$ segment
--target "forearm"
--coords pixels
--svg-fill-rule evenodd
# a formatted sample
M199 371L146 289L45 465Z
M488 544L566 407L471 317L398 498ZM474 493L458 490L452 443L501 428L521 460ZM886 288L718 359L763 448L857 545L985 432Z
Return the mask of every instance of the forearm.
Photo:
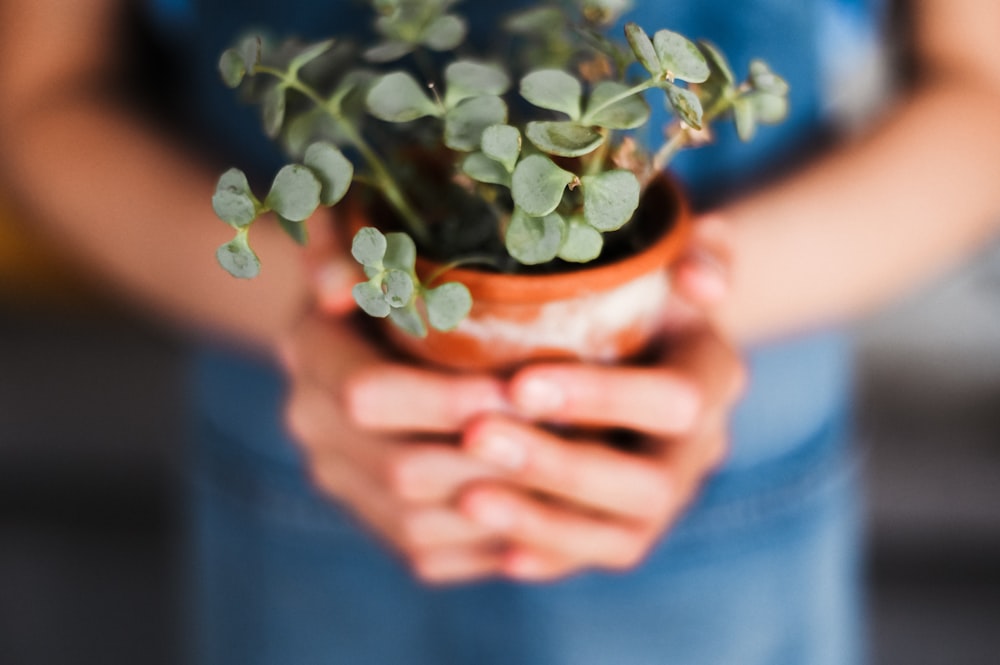
M928 84L905 103L886 125L859 144L846 147L792 178L721 211L734 228L733 293L721 314L723 322L740 339L757 339L847 320L860 314L960 258L985 240L1000 220L1000 93L960 82Z
M210 200L217 175L175 144L146 125L143 119L98 93L83 91L54 97L7 120L4 141L10 182L48 234L100 274L107 284L147 310L184 326L237 337L254 344L266 344L289 325L302 307L306 283L293 242L281 237L275 224L255 227L254 240L265 266L260 277L250 282L233 279L218 267L213 250L232 236L231 229L213 216Z
M786 181L721 211L734 227L734 293L722 314L722 321L741 339L757 339L843 321L862 313L948 266L978 247L1000 224L1000 45L995 36L995 26L1000 23L1000 4L968 0L914 0L914 50L921 82L880 127L864 140L846 147Z

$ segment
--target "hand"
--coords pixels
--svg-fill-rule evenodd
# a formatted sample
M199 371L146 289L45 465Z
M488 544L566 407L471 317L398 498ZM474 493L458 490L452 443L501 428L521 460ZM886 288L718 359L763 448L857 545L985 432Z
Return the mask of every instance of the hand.
M285 412L288 427L305 452L307 467L316 485L341 503L396 549L422 579L437 582L454 582L498 573L501 560L496 532L462 515L454 506L459 489L469 482L498 476L497 469L460 451L455 444L459 430L475 415L507 409L502 382L490 376L451 375L391 362L362 338L349 323L312 314L303 319L281 346L281 356L291 384Z
M671 342L661 365L648 367L598 366L575 364L538 365L522 369L510 382L510 398L519 414L536 422L503 415L483 416L465 432L464 448L503 474L502 478L478 480L463 491L459 505L470 519L507 537L508 545L500 568L504 574L518 579L539 581L556 579L591 567L624 570L637 565L695 495L706 476L723 460L726 448L726 418L744 383L743 367L734 349L709 328L689 332ZM643 446L635 452L613 447L599 437L562 436L535 423L540 422L578 428L623 428L642 435Z
M687 250L671 268L672 297L663 321L663 331L676 333L689 328L705 326L707 321L715 319L717 311L731 291L732 231L730 225L721 215L707 214L698 217L694 220Z

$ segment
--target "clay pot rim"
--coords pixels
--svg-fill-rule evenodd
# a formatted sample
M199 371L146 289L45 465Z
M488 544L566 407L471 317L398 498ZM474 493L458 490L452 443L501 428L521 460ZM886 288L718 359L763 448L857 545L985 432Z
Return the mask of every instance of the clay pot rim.
M497 273L462 267L448 269L433 280L435 284L454 281L461 282L469 289L474 301L487 300L496 303L539 303L570 298L585 292L599 292L624 284L640 276L668 266L679 256L686 246L692 227L692 216L688 202L676 181L667 174L660 174L650 186L662 185L666 188L676 205L673 220L668 220L656 241L643 250L613 262L590 267L582 263L579 269L539 275ZM418 256L417 269L421 275L429 275L440 269L441 265Z

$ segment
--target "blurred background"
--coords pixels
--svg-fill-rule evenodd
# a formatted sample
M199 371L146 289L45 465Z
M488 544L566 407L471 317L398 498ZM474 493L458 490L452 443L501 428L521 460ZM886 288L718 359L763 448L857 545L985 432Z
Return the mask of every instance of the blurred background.
M170 664L178 662L179 465L182 424L182 349L177 341L99 297L65 258L42 251L24 218L0 202L0 614L0 662L5 665ZM996 665L1000 657L1000 250L998 243L971 262L858 327L859 438L866 464L870 535L869 567L870 623L876 665Z
M34 235L30 219L13 208L0 189L0 665L169 664L179 663L180 474L184 392L181 342L101 297L82 271ZM859 416L858 434L865 465L870 539L867 572L874 665L994 665L1000 662L1000 241L969 262L857 327Z

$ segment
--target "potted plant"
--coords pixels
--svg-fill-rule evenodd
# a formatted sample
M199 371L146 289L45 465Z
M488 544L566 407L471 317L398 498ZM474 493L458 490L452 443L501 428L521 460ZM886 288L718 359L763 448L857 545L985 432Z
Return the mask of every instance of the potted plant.
M663 28L651 33L630 22L619 40L607 34L627 0L552 0L506 18L507 51L474 58L453 55L465 38L466 24L452 0L372 0L376 42L365 47L338 38L305 45L292 40L276 45L252 35L222 54L219 65L224 82L261 106L264 130L296 160L280 169L263 199L254 195L244 173L234 168L221 175L212 203L217 214L237 231L234 239L217 250L219 263L237 278L255 277L261 266L248 241L251 225L270 212L294 240L307 242L303 222L320 206L340 205L342 225L353 233L352 252L367 278L353 289L358 306L370 315L390 320L389 333L402 348L432 361L463 368L504 367L535 358L568 356L605 361L636 352L654 335L667 295L666 267L685 242L689 216L683 196L664 172L677 150L710 139L710 122L731 116L742 139L750 139L759 123L780 122L787 108L787 85L761 61L750 62L748 79L739 83L719 49ZM646 152L634 137L652 118L651 104L665 104L673 112L661 146Z

